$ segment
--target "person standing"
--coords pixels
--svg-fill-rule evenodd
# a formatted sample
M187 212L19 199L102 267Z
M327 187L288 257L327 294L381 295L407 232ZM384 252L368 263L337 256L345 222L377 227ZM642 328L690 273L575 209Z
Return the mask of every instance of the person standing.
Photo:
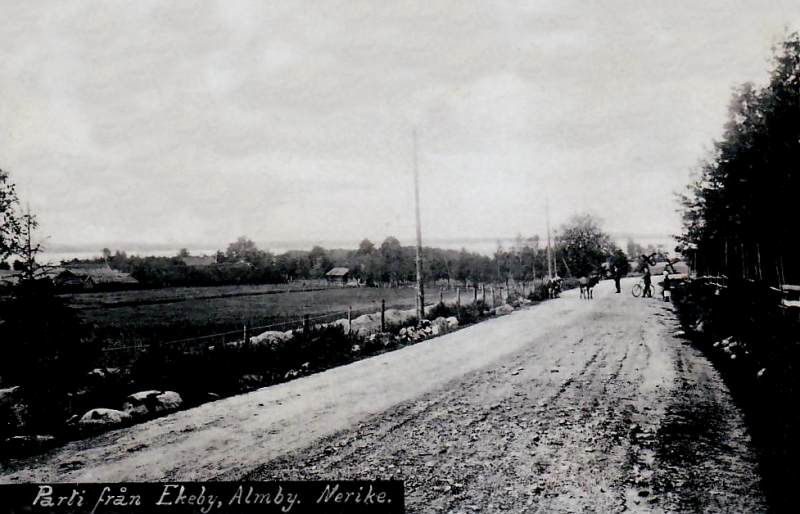
M642 296L642 298L652 297L651 290L651 275L649 266L645 265L644 270L644 274L643 278L644 282L644 293Z
M616 293L620 293L621 292L620 283L621 279L621 275L622 275L620 267L616 265L614 265L613 270L613 276L615 284L616 289Z

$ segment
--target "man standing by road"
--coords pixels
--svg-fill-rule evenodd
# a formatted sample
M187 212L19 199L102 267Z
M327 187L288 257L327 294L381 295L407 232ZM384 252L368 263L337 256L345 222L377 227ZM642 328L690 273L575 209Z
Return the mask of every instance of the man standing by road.
M641 297L644 298L652 297L651 292L651 275L649 266L645 265L644 270L644 274L643 278L644 282L644 293Z
M671 295L669 272L666 268L663 272L663 279L662 283L663 293L662 293L664 301L670 301Z
M616 293L621 293L620 282L622 274L620 267L614 264L613 269L613 276L615 284L616 289Z
M651 282L651 277L650 266L654 266L656 264L653 260L657 253L653 253L648 256L643 254L641 257L643 262L641 266L643 271L644 290L642 298L652 297Z

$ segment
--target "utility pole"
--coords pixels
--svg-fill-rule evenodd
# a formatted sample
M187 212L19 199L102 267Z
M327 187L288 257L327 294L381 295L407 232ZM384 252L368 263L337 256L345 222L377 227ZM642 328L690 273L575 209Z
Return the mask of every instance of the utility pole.
M32 244L32 230L36 228L37 224L34 218L30 213L30 208L28 203L26 206L26 214L23 216L25 225L24 242L24 255L25 269L23 273L25 279L32 280L36 269L36 256L41 250L41 244Z
M549 201L550 200L546 199L546 216L547 238L547 256L548 274L548 278L552 280L553 277L552 274L551 241L550 236L549 211Z
M418 156L417 153L417 132L415 126L413 132L414 168L415 204L417 245L416 248L416 274L418 301L417 302L417 314L418 324L422 322L424 318L424 290L422 272L422 247L421 230L420 211L419 188Z

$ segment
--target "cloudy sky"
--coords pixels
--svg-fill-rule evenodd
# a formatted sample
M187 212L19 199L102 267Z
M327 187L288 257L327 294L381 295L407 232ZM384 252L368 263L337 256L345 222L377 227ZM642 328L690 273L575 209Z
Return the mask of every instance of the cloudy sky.
M746 81L763 82L770 68L771 47L800 25L800 8L796 0L677 1L467 0L372 1L332 0L234 2L80 1L4 1L0 3L0 163L17 184L21 198L37 215L49 245L107 246L144 243L215 249L245 234L265 248L395 237L413 244L413 131L416 126L425 242L487 240L545 232L545 199L554 229L574 214L588 212L601 218L605 229L618 237L664 238L680 228L675 197L721 132L733 88Z

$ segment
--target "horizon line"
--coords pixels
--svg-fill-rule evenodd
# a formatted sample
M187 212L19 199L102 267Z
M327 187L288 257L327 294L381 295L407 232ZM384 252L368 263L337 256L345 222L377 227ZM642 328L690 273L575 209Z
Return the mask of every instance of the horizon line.
M202 243L195 242L171 243L161 242L151 243L140 241L112 241L101 244L87 243L63 243L57 242L43 245L44 253L53 252L87 252L94 251L101 252L104 247L113 251L144 250L144 251L171 250L185 248L210 250L215 247L223 252L230 242L219 245L210 242ZM291 250L300 249L317 245L327 249L337 249L344 245L358 245L363 239L367 239L378 245L388 237L394 237L402 242L401 237L393 236L387 236L380 240L373 241L370 237L354 238L349 240L339 239L305 239L265 241L252 239L259 247L264 246L266 251L271 247ZM423 239L423 246L431 246L437 244L483 244L503 242L512 242L518 239L518 235L506 236L485 236L438 238ZM675 240L672 234L609 232L608 235L615 240L625 239L640 240ZM537 236L542 237L537 234L529 236L521 236L523 241ZM406 238L410 241L415 238L410 237Z

